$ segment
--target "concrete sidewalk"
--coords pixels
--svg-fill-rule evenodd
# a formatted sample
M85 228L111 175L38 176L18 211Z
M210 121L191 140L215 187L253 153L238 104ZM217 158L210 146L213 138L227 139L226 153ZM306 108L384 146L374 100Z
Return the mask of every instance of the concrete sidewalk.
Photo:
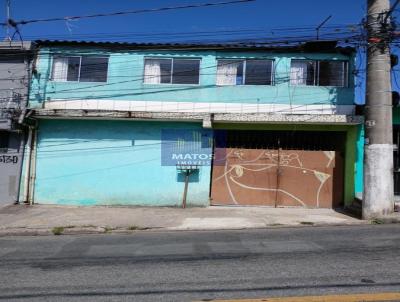
M273 227L296 226L345 225L369 223L329 209L274 208L262 207L224 207L190 208L185 209L173 208L98 206L81 207L77 206L38 205L31 206L21 205L10 205L0 209L0 235L34 235L59 233L66 234L119 232L131 232L137 230L210 230L259 228Z

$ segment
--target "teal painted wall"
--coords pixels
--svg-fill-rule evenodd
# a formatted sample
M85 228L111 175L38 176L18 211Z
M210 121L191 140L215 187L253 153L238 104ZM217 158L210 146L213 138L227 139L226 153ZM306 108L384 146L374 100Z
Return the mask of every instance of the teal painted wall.
M363 191L363 176L364 154L364 140L365 134L364 129L364 125L359 125L357 128L357 132L356 151L356 163L355 184L355 189L356 195L361 195Z
M364 148L364 134L365 134L363 125L359 125L358 132L359 138L357 142L357 155L358 153L356 180L356 193L362 193L363 191L363 162L364 156L363 152ZM394 125L400 125L400 108L396 107L394 107L392 111L393 126Z
M42 107L45 100L60 99L102 99L115 100L204 102L223 102L265 104L341 104L352 105L354 101L354 77L352 76L354 68L354 56L347 56L339 54L291 53L283 54L263 51L253 52L247 51L235 52L213 51L209 50L199 51L181 51L177 50L163 51L108 51L103 49L68 47L62 48L41 48L38 58L37 67L38 72L32 81L31 88L30 103L31 107ZM315 59L350 60L349 87L345 88L303 86L291 86L289 81L290 59ZM77 55L82 54L110 55L109 62L108 83L101 83L54 82L50 80L53 54ZM225 58L274 59L274 65L275 85L267 86L248 85L244 86L228 86L220 87L216 86L216 66L218 58ZM144 57L176 57L201 58L201 66L200 85L143 84L144 61Z
M129 121L57 120L41 120L39 124L35 190L35 202L48 204L99 205L136 205L177 206L181 205L184 184L183 179L178 173L175 166L161 166L161 129L202 129L200 124L188 123L147 122ZM350 204L355 195L363 191L363 126L308 126L296 125L297 130L347 131L346 156L345 201ZM192 177L189 187L188 202L189 206L208 206L211 166L202 166L198 175ZM269 129L274 129L279 126L263 125ZM216 128L230 129L228 126ZM254 125L249 127L256 129Z
M201 125L193 123L173 123L151 122L75 120L41 120L39 124L35 192L35 202L47 204L92 205L141 205L164 206L181 206L184 186L183 178L178 174L175 166L161 166L161 128L172 128L201 129ZM201 166L198 175L191 176L188 195L188 206L208 206L210 178L210 166Z

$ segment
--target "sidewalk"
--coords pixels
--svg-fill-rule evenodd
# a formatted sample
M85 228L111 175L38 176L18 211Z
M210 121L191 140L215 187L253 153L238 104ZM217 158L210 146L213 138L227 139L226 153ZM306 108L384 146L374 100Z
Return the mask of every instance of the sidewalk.
M120 232L132 232L138 230L215 230L261 228L272 227L297 226L346 225L371 223L342 214L330 209L271 208L263 207L224 207L190 208L185 209L173 208L98 206L83 207L73 206L41 205L28 206L24 205L12 205L0 208L0 236L13 235L49 235L54 233L61 234L68 234Z

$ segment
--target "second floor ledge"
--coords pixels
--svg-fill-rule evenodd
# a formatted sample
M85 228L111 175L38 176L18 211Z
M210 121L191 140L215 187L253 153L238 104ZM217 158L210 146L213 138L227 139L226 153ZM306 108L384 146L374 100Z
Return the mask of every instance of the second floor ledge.
M142 120L165 121L202 122L204 128L211 128L213 123L257 123L306 124L320 124L343 125L355 125L363 123L364 119L363 116L351 115L326 114L322 115L312 114L298 114L264 113L201 113L179 112L161 112L104 110L70 109L32 109L31 117L39 119L55 118L58 119L90 119L113 120Z
M77 100L65 99L53 99L40 104L43 109L87 110L92 110L144 112L199 113L206 113L210 114L227 113L243 114L252 113L277 114L295 114L302 115L306 114L317 115L330 115L334 114L341 115L355 115L355 105L351 104L338 104L330 102L326 102L320 103L316 102L304 103L279 103L275 102L271 103L259 102L221 102L217 101L203 102L199 102L195 101L191 102L174 101L170 100L150 101L117 100L97 99L81 99Z

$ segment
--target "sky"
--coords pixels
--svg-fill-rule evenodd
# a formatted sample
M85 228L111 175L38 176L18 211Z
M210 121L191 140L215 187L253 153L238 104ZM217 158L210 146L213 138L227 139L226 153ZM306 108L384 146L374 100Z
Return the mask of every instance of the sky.
M60 35L66 38L73 39L78 35L90 33L103 33L116 34L129 32L150 34L155 32L210 31L253 29L270 29L282 27L313 26L317 25L328 16L333 15L327 24L350 24L359 23L365 14L365 6L366 0L338 0L334 1L320 0L256 0L256 1L243 4L228 5L219 7L197 8L182 10L148 13L123 16L98 18L86 20L72 21L67 24L63 21L47 23L30 24L22 27L21 31L24 39L35 37L45 37L53 35ZM12 4L11 16L14 20L29 19L111 12L181 5L185 4L219 2L223 0L98 0L42 0L38 1L26 0L11 0ZM3 8L0 15L0 19L5 20L5 0L2 0Z
M331 19L326 23L326 27L340 25L348 25L360 23L366 12L366 0L338 0L334 1L320 0L257 0L249 3L223 6L148 13L111 17L97 18L66 22L64 21L28 24L20 27L20 31L24 40L44 39L87 40L99 40L149 42L222 41L252 39L258 39L266 37L274 37L300 35L305 35L303 31L297 31L292 29L305 27L310 28L306 35L315 35L313 29L326 18L331 15ZM119 11L147 9L188 4L219 2L224 0L45 0L11 0L11 15L14 20L28 20L42 18L83 15L97 13L107 13ZM4 6L0 11L0 20L5 20L5 0L1 0ZM363 91L361 87L357 91L357 99L362 99ZM290 28L290 32L278 30L283 28ZM5 37L5 27L0 34Z

